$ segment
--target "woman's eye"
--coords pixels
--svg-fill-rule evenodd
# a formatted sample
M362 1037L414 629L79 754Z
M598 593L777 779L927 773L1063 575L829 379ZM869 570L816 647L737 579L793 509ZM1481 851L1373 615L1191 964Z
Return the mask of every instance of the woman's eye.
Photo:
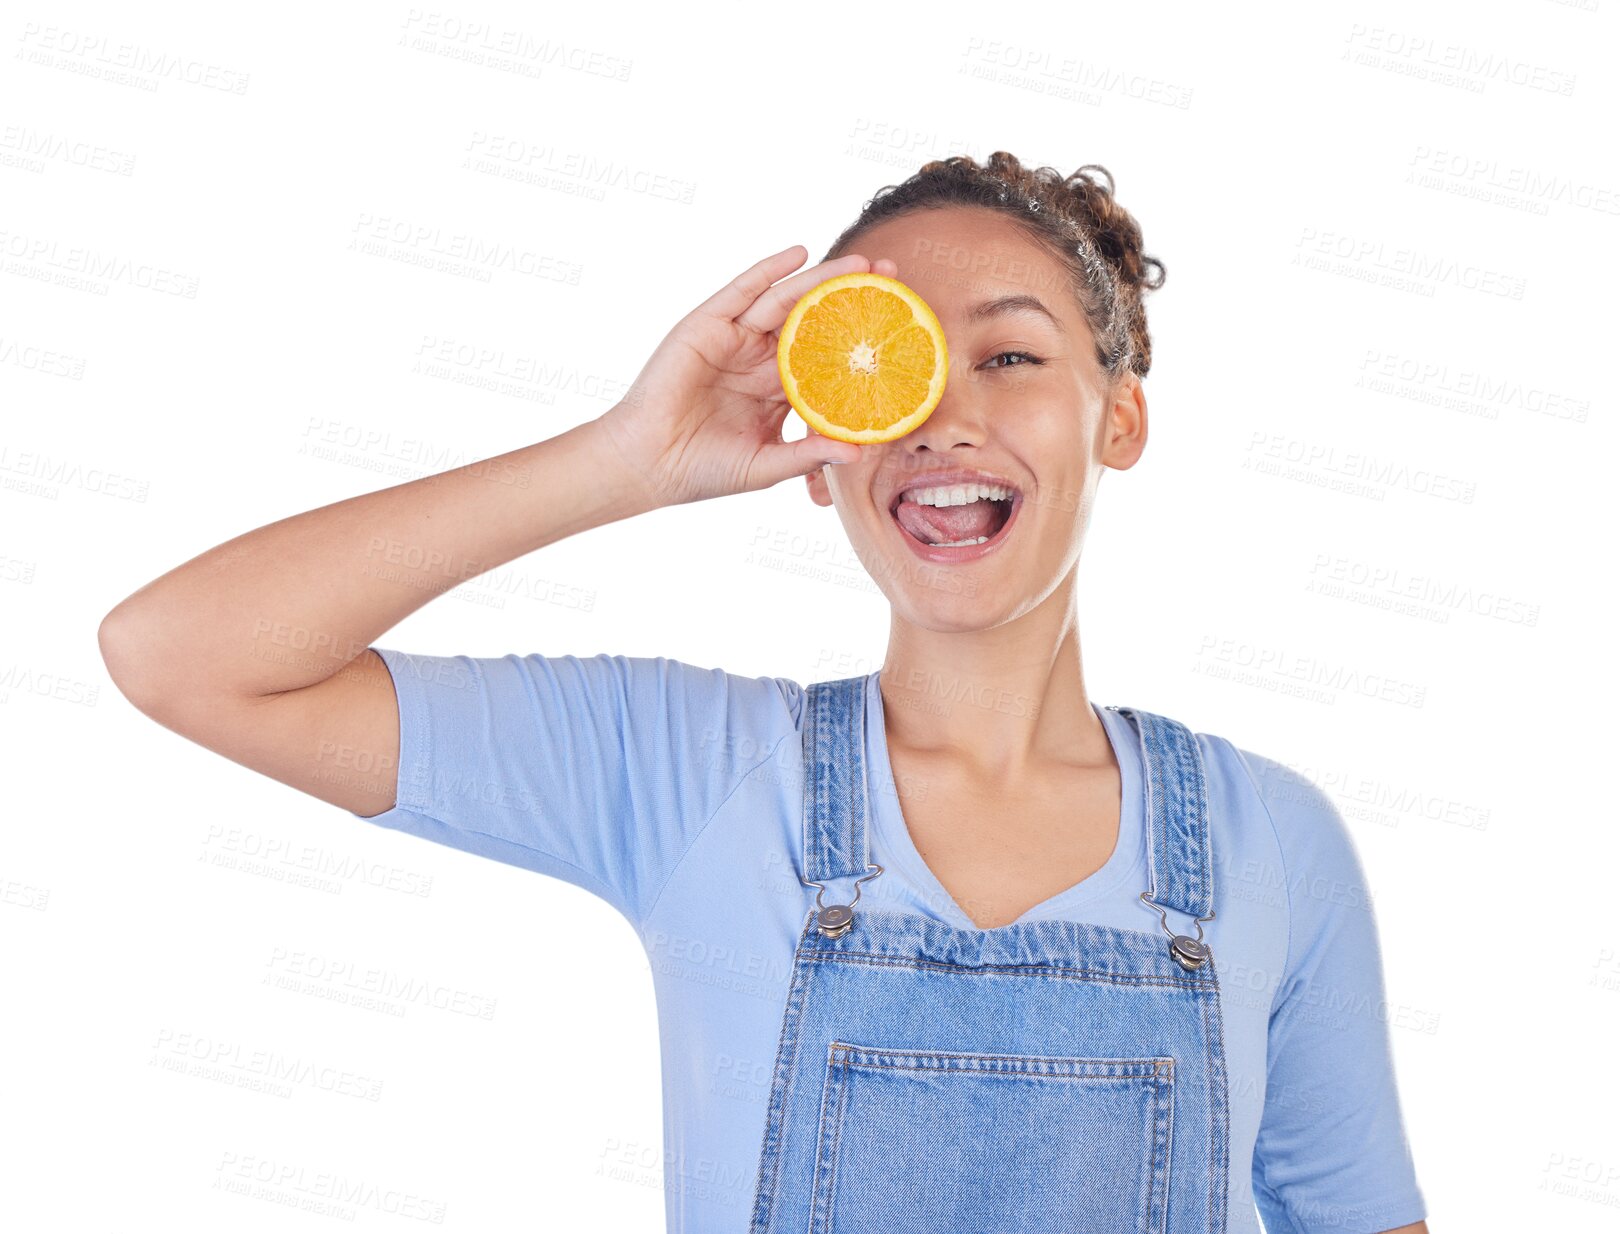
M1026 363L1038 365L1045 362L1029 353L1012 351L1005 351L994 356L989 363L991 367L1011 367L1016 366L1011 364L1003 365L995 365L994 361L1007 357L1015 357Z

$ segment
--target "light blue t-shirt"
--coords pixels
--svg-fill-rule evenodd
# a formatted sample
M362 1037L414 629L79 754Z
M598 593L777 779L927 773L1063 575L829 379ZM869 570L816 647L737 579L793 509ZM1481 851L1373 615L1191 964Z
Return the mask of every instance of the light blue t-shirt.
M666 1216L671 1234L745 1234L784 1004L808 894L794 869L802 838L801 685L789 678L745 677L660 657L428 656L375 648L391 672L400 706L400 755L397 806L367 821L571 882L611 903L639 932L655 979L664 1090ZM1230 1104L1230 1234L1257 1233L1256 1208L1270 1234L1379 1232L1426 1217L1398 1103L1375 919L1359 858L1342 817L1320 788L1281 765L1202 732L1218 914L1209 932L1220 985ZM1125 716L1095 704L1123 774L1121 828L1115 850L1100 870L1023 915L1158 932L1158 916L1137 898L1148 885L1143 769L1136 733ZM923 862L905 826L888 753L877 672L867 684L867 760L871 791L870 857L885 873L862 885L862 903L975 928Z

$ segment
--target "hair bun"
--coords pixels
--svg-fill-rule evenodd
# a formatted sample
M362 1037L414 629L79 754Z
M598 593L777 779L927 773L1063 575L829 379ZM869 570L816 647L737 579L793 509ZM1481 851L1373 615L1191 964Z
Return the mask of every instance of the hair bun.
M1089 164L1081 167L1064 181L1064 189L1072 195L1074 213L1090 230L1107 260L1117 268L1125 281L1144 290L1155 290L1163 286L1165 271L1162 263L1143 252L1141 229L1136 220L1114 197L1114 178L1103 165ZM1089 172L1099 173L1107 183L1101 183L1089 176Z

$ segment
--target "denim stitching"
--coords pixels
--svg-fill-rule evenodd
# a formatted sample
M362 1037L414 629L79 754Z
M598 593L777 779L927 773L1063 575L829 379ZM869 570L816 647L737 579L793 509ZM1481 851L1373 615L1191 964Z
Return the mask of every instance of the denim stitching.
M833 1142L830 1153L830 1170L824 1201L825 1208L823 1216L826 1230L831 1231L836 1199L836 1187L842 1135L846 1120L850 1082L847 1060L842 1060L837 1064L838 1080L836 1087L836 1120L833 1131Z
M829 1048L829 1054L823 1078L822 1095L817 1118L816 1156L813 1162L810 1188L812 1199L811 1231L818 1229L823 1189L826 1185L821 1179L823 1159L826 1155L824 1147L826 1132L826 1114L829 1092L834 1091L837 1073L836 1058L839 1048L838 1042L833 1042Z
M1219 983L1215 978L1214 999L1200 1000L1205 1029L1204 1033L1210 1108L1210 1189L1208 1202L1213 1234L1224 1234L1227 1222L1230 1126L1230 1097L1226 1071L1224 1040L1224 1019L1221 1013Z
M970 1068L946 1068L915 1066L893 1063L866 1063L852 1064L846 1059L842 1065L847 1069L855 1067L881 1072L897 1071L995 1077L1004 1076L1023 1076L1058 1081L1071 1081L1083 1083L1105 1083L1117 1081L1135 1082L1144 1081L1156 1086L1163 1082L1157 1067L1143 1073L1108 1074L1073 1073L1008 1069Z
M799 1014L811 970L800 962L797 950L793 974L784 1010L770 1097L760 1155L761 1167L768 1156L773 1167L768 1181L762 1174L759 1180L751 1231L761 1234L769 1228L782 1159L781 1144L784 1133L782 1123L790 1077L796 1074L800 1038L797 1031ZM801 947L812 926L815 914L808 911L801 935Z
M1168 1219L1169 1185L1173 1165L1174 1113L1175 1092L1172 1072L1171 1080L1164 1085L1161 1114L1163 1119L1156 1119L1156 1132L1162 1126L1162 1154L1159 1143L1155 1142L1154 1153L1156 1169L1150 1205L1149 1224L1154 1234L1164 1234Z
M863 1045L840 1041L835 1044L856 1059L854 1065L877 1068L884 1067L909 1070L978 1071L990 1074L998 1073L994 1067L955 1067L943 1066L932 1068L882 1061L897 1058L963 1059L978 1061L1041 1062L1057 1064L1073 1064L1092 1069L1112 1068L1106 1075L1098 1071L1095 1078L1141 1078L1156 1075L1167 1065L1174 1067L1174 1058L1166 1056L1153 1056L1138 1058L1102 1058L1054 1055L1025 1055L985 1052L962 1052ZM1069 1078L1065 1072L1048 1069L1052 1078ZM1018 1072L1018 1074L1041 1074L1037 1072Z
M808 962L844 962L867 967L911 968L921 971L942 971L966 975L1022 974L1048 976L1063 980L1094 981L1100 983L1133 986L1150 986L1185 989L1203 995L1213 990L1208 979L1190 976L1186 979L1108 973L1103 971L1042 965L1000 965L968 966L887 956L877 953L843 952L812 950L802 957Z
M1200 833L1197 856L1201 859L1197 873L1199 889L1195 907L1204 910L1194 914L1201 917L1213 911L1215 895L1213 864L1214 837L1210 812L1205 761L1197 747L1198 737L1189 731L1189 736L1194 745L1194 771L1197 781L1197 795L1199 806L1197 826Z

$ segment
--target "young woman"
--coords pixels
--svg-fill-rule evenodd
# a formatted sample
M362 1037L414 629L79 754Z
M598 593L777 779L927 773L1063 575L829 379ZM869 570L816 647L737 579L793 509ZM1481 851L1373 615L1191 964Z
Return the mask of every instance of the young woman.
M798 245L754 264L680 321L641 371L630 396L599 418L500 457L300 514L229 541L151 582L107 614L100 639L114 681L155 720L228 757L377 823L569 881L607 900L640 932L653 965L663 1041L669 1229L695 1232L1258 1231L1361 1231L1427 1229L1392 1072L1376 926L1353 842L1328 797L1271 760L1147 710L1095 705L1086 690L1076 613L1080 551L1103 473L1132 467L1146 447L1150 343L1141 300L1163 277L1101 167L1064 175L1001 154L938 161L877 195L814 268ZM882 670L810 686L659 658L419 655L371 645L433 594L569 535L664 506L759 490L797 476L838 518L893 611ZM867 269L900 278L926 298L944 324L953 364L943 400L926 423L898 441L859 447L812 435L786 443L775 337L797 297L828 277Z

